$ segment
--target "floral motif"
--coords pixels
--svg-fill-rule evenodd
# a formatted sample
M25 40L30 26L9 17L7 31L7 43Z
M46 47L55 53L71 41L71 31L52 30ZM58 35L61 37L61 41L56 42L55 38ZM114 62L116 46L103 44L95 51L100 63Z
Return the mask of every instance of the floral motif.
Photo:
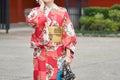
M34 24L35 28L33 29L35 29L31 36L31 46L33 49L37 49L36 53L38 54L35 56L34 57L34 62L33 60L34 66L34 80L38 80L38 76L41 80L56 80L57 72L61 65L64 60L65 55L64 55L66 47L70 49L73 54L75 50L76 41L76 37L73 26L66 9L58 6L54 4L51 8L47 8L46 6L44 11L40 10L40 8L39 7L33 8L27 18L27 22L31 24ZM50 41L50 40L49 34L48 27L52 27L50 26L62 27L63 29L62 37L62 41L60 42L54 42ZM71 55L73 55L72 53Z
M46 64L46 70L47 68L46 73L49 80L50 78L50 76L51 78L54 72L54 68L49 64Z
M64 57L62 56L60 57L59 57L57 61L58 68L59 70L61 66L64 61Z

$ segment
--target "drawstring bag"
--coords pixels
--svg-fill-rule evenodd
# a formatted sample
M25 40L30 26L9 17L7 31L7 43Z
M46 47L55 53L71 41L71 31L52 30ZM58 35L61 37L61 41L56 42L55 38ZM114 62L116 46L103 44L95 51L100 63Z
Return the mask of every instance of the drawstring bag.
M67 66L64 61L63 66L61 70L59 70L58 75L56 80L76 80L76 76L75 75L72 71L69 64L69 66Z

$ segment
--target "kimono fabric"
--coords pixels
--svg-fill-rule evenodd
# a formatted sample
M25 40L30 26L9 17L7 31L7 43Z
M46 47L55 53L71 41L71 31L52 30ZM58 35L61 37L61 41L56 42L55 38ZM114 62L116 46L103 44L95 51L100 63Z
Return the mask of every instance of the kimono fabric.
M59 7L55 4L50 7L51 8L45 7L44 10L43 12L39 7L37 7L33 8L27 17L27 22L34 25L34 31L31 36L31 46L34 50L33 63L34 67L33 76L34 80L56 80L57 75L59 70L62 63L65 59L65 50L66 48L70 49L71 53L70 58L72 62L74 52L75 50L76 41L76 37L73 26L66 9L61 7ZM48 28L49 27L54 27L52 26L57 27L61 27L63 29L62 34L61 42L54 42L50 40L50 32Z

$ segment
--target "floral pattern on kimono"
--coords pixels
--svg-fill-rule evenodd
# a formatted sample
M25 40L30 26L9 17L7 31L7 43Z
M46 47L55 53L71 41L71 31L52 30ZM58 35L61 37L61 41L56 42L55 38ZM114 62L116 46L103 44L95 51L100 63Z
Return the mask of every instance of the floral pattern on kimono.
M69 17L67 10L65 8L59 7L55 4L50 8L46 7L45 8L43 12L39 7L37 7L33 8L27 17L27 22L34 25L35 26L34 31L31 36L31 47L36 51L37 55L34 55L33 59L34 69L34 80L56 80L57 74L62 62L64 61L65 53L65 49L68 48L71 50L71 60L72 62L74 52L75 50L76 40L76 36L74 30L73 25ZM62 42L51 42L49 38L49 34L48 27L49 26L63 27L63 29Z

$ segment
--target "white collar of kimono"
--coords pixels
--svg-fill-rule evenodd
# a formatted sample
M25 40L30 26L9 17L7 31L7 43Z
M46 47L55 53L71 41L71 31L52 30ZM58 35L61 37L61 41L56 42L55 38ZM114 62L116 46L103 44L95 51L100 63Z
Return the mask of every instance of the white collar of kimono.
M46 10L51 9L49 10L54 9L58 9L58 6L55 4L53 4L50 8L46 6L45 5L45 10L48 9Z
M55 4L53 4L50 8L46 6L45 9L45 15L47 16L49 13L51 9L58 9L58 6Z

